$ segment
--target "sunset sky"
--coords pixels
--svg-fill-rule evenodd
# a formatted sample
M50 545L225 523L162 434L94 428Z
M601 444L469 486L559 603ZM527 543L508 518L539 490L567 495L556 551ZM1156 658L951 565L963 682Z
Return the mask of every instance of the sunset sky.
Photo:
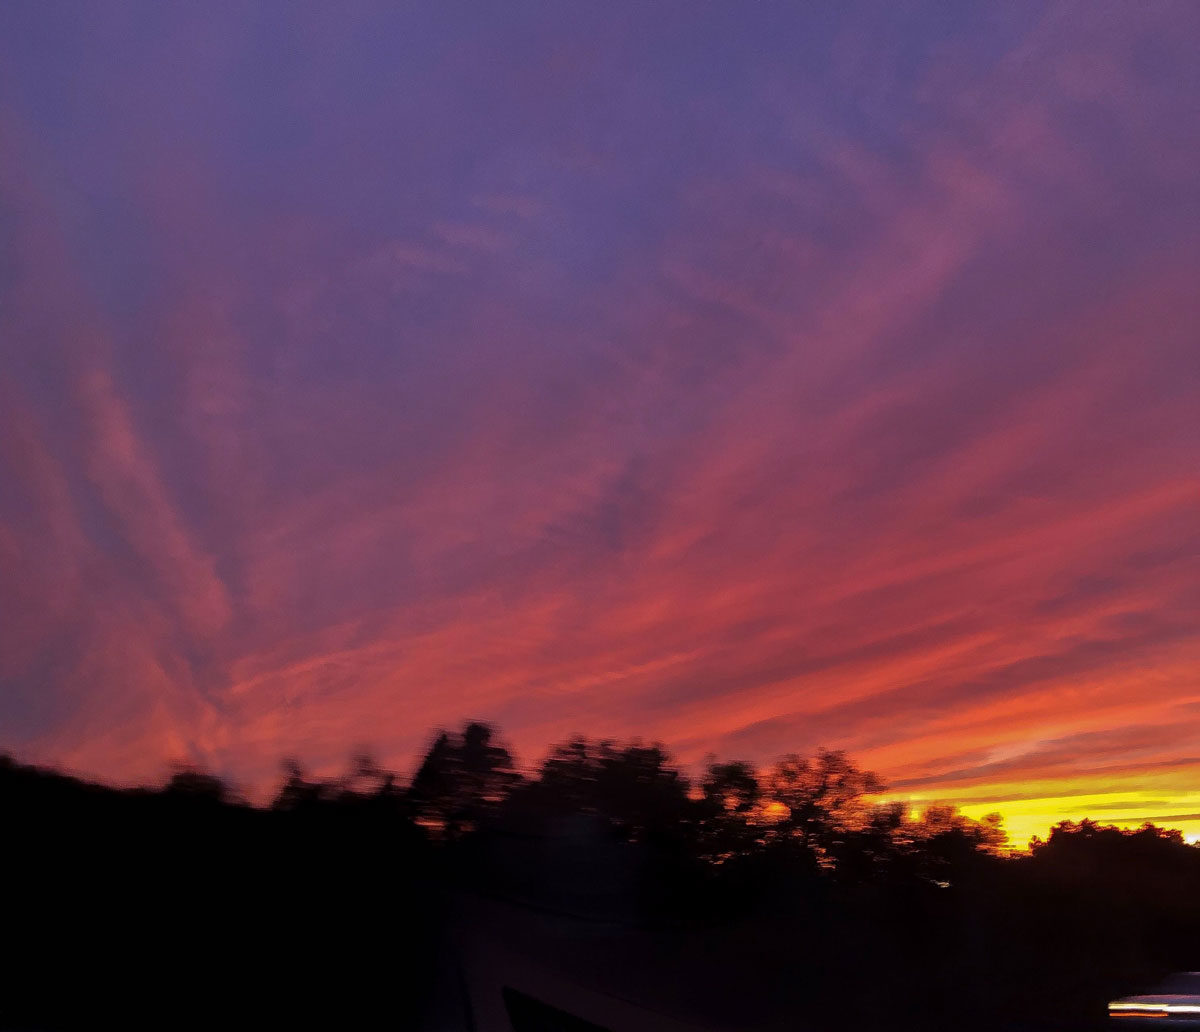
M0 751L113 781L159 781L177 759L205 765L260 798L277 783L283 756L332 773L360 748L407 772L436 726L495 720L525 762L570 733L662 739L691 771L710 753L765 763L786 752L840 747L885 778L896 797L1001 812L1018 842L1067 816L1200 831L1200 3L528 3L89 3L11 0L0 7Z

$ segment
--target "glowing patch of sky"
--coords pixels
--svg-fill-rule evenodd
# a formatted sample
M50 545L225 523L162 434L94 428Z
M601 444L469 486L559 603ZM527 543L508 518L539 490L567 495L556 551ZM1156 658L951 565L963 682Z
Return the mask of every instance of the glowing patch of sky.
M407 768L432 727L471 716L499 721L527 760L569 732L662 737L691 765L710 751L765 762L781 752L843 746L906 794L1004 812L1019 839L1061 817L1170 818L1196 834L1195 762L1200 753L1200 554L1197 125L1199 13L1191 3L799 6L511 4L491 16L467 5L233 8L11 3L0 16L0 748L114 779L157 778L171 759L192 758L261 793L286 754L332 770L359 746Z

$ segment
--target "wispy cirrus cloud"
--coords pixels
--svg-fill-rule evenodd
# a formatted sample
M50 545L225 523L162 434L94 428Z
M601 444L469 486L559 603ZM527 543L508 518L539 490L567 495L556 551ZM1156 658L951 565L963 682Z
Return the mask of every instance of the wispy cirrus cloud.
M1186 813L1197 722L1197 409L1194 168L1197 141L1186 97L1196 17L1181 9L960 12L937 20L869 6L824 12L690 13L686 33L665 8L593 24L520 3L503 25L368 5L342 15L280 10L255 34L230 10L203 20L175 11L150 35L117 10L47 21L30 8L3 15L31 44L7 64L0 185L11 241L4 258L4 477L18 489L0 500L0 587L21 612L2 626L3 747L118 778L153 778L171 757L191 756L262 792L286 753L329 769L362 744L406 767L432 726L474 715L501 721L526 759L566 733L661 736L690 764L711 750L758 760L822 744L846 747L905 792L1003 809L1021 832L1070 813ZM1153 797L1113 788L1153 770Z

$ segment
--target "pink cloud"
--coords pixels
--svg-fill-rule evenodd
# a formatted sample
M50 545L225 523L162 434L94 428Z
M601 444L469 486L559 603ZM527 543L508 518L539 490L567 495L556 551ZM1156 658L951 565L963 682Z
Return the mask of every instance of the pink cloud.
M13 359L0 400L0 463L24 501L0 500L0 585L22 610L1 628L0 684L26 701L13 748L121 779L153 777L174 757L209 763L261 794L288 753L331 771L360 745L407 767L433 727L472 717L500 720L526 760L568 733L661 736L692 764L713 748L763 761L785 750L842 745L894 781L1018 802L1020 778L1087 782L1176 762L1197 733L1195 591L1186 564L1196 542L1195 240L1166 222L1188 149L1138 97L1159 98L1118 31L1089 26L1080 40L1051 16L1003 54L939 45L915 85L903 75L902 38L864 52L858 22L839 30L826 78L855 91L821 106L791 80L793 61L687 104L694 83L656 79L622 49L623 89L594 99L613 40L550 47L521 72L423 117L430 100L365 96L344 120L315 89L281 90L262 117L219 92L230 68L258 89L239 47L211 28L186 55L200 128L155 142L161 112L137 79L107 79L106 101L138 96L148 112L108 159L123 174L96 178L94 207L139 215L124 241L78 216L52 133L4 131L20 145L0 162L0 189L16 211L18 264L3 325ZM343 73L323 33L352 42L352 29L320 19L296 34L318 68ZM383 112L415 132L397 151L362 129ZM518 134L487 101L513 90L532 124ZM478 52L464 42L436 89L452 91ZM156 82L173 71L160 53L140 72ZM607 108L596 139L575 113ZM916 98L892 124L879 123L907 89ZM310 179L292 148L325 162Z

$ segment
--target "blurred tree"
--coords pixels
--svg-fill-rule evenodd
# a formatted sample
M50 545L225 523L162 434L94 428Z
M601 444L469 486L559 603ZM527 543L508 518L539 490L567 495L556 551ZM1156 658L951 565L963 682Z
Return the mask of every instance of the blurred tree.
M758 843L763 830L762 791L753 767L746 761L718 762L714 759L709 762L700 786L700 853L706 860L720 863L751 851Z
M921 817L908 831L921 862L919 866L925 877L942 882L951 881L972 868L982 856L995 856L1003 847L1007 839L1001 816L996 813L989 814L979 821L968 818L951 806L931 806L925 810Z
M439 733L414 776L409 792L409 800L420 821L448 839L455 839L472 830L496 810L521 779L509 750L497 741L493 727L479 722L465 724L462 734Z
M189 764L180 763L174 765L173 772L163 790L168 795L206 801L213 804L236 802L234 794L221 778Z
M299 762L291 757L283 761L284 782L271 805L273 810L290 812L311 810L329 797L329 788L325 783L309 779Z
M834 865L840 880L858 883L873 880L903 880L911 876L914 870L911 860L912 830L913 826L908 805L898 800L869 807L861 821L855 827L843 829L831 848Z
M523 805L540 808L545 812L590 814L602 817L619 837L631 841L664 840L677 835L689 812L688 782L671 764L669 755L660 744L644 745L637 741L622 745L607 741L593 742L579 735L553 748L541 766L537 779L522 796Z
M784 757L774 765L766 779L765 798L776 807L778 818L771 836L777 841L801 844L809 849L823 865L831 864L832 851L845 832L862 827L869 815L866 797L883 791L883 783L873 772L860 770L849 761L844 752L820 749L812 761L793 754Z
M464 885L514 887L531 898L546 883L552 905L590 906L652 922L662 916L735 953L754 950L755 990L798 986L775 1013L812 1012L816 1024L886 1027L895 1024L895 1001L904 996L912 1028L955 1028L965 1012L986 1031L1025 1026L1030 1014L1046 1015L1045 1027L1084 1028L1106 1000L1151 983L1167 971L1194 968L1200 913L1200 850L1173 830L1062 822L1026 856L1005 855L999 817L973 821L949 807L931 807L914 820L903 803L870 804L879 782L836 753L783 761L761 778L746 763L709 761L694 799L663 747L572 739L550 751L535 780L518 785L511 757L485 724L437 736L412 788L428 816L455 837L482 822L489 832L452 851L433 846L408 818L407 794L370 757L356 757L344 777L320 781L291 761L271 813L239 803L216 777L181 767L162 789L111 789L0 758L0 805L15 893L5 914L10 957L0 1027L80 1027L109 1018L137 1028L158 1026L162 1012L150 994L126 992L130 984L151 985L173 998L195 997L196 972L211 972L213 956L227 957L226 973L254 970L262 985L293 985L291 992L254 994L235 976L208 979L181 1027L209 1027L230 1015L299 1027L370 1020L380 1007L408 1007L398 1024L413 1028L432 978L448 890ZM296 943L342 943L319 960L321 978ZM531 821L500 827L489 819L499 806ZM385 929L405 929L387 951L368 949ZM538 822L539 815L565 812L595 819ZM112 950L114 927L126 930L129 949ZM727 853L731 858L716 865L694 859Z

